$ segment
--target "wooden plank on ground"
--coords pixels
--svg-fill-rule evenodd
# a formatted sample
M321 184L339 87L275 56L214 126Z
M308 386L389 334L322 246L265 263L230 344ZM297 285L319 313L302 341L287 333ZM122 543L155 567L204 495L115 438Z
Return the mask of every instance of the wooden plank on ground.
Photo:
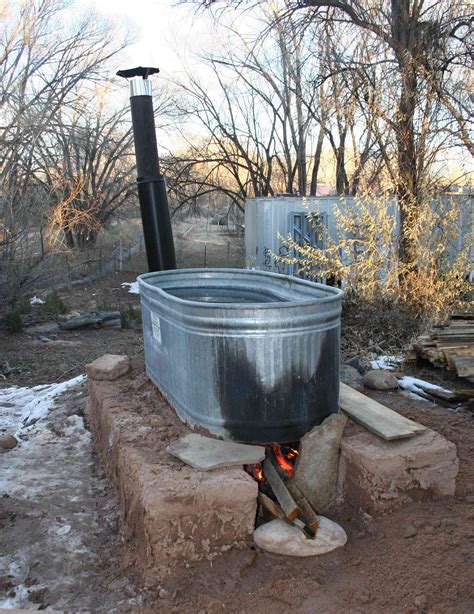
M420 432L425 430L425 427L403 416L341 382L340 385L340 397L339 404L342 410L354 420L373 433L386 440L394 440L413 436Z

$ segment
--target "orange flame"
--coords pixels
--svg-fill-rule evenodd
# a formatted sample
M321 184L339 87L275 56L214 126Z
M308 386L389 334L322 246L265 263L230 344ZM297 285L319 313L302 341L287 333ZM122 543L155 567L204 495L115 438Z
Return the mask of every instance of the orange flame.
M263 472L263 468L261 464L257 463L258 464L250 465L244 465L244 468L247 473L252 476L252 478L258 482L263 482L265 481L265 477Z
M287 473L289 477L292 477L293 471L293 462L291 462L298 454L298 450L288 447L288 451L285 455L282 450L282 446L275 444L271 446L274 453L277 461L280 467Z

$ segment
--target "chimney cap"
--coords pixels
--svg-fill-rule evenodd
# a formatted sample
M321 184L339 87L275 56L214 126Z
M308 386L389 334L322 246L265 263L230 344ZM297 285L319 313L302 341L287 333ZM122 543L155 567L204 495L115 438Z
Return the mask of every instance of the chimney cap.
M119 70L116 75L127 79L135 77L141 77L145 80L151 75L159 73L159 68L151 67L143 67L139 66L139 67L129 69Z

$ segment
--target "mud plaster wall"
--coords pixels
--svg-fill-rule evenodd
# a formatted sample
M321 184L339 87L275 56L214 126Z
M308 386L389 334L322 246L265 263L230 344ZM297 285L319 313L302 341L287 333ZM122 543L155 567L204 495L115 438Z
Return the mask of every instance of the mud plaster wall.
M156 570L169 568L171 562L186 561L215 557L221 552L250 540L254 529L257 503L258 485L242 468L220 469L208 472L199 472L179 461L166 452L166 445L187 431L143 373L132 373L112 382L89 380L89 400L88 415L96 450L117 490L122 512L123 522L122 530L125 538L131 541L136 549L138 562Z
M423 432L408 439L385 441L370 433L363 430L354 435L342 438L338 480L338 498L347 506L377 515L392 511L412 501L450 496L454 495L459 467L456 446L437 432L427 429Z

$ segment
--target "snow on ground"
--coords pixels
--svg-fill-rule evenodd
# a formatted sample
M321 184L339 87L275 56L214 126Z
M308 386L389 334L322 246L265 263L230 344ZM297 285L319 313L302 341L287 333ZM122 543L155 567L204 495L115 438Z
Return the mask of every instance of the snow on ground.
M129 287L129 288L128 292L134 294L139 294L139 288L138 281L133 281L135 282L125 282L120 285L124 288Z
M440 391L449 392L448 390L438 385L410 376L404 376L398 380L399 382L399 386L404 389L415 393L422 392L426 390L436 390Z
M44 301L40 298L35 295L35 296L30 299L30 305L43 305L44 303Z
M371 368L374 369L393 370L397 368L402 364L404 360L402 356L392 355L382 355L371 361Z
M108 590L109 577L101 576L99 545L108 543L115 512L110 508L111 516L99 521L98 504L105 491L105 483L93 475L92 441L82 417L86 403L85 375L61 383L31 387L13 387L0 389L0 433L16 434L20 444L13 449L0 453L0 499L2 508L0 538L0 608L22 608L33 610L49 608L59 611L83 612L132 611L137 604L120 590Z
M85 381L85 375L80 375L72 379L57 384L41 385L30 388L13 386L8 388L0 389L0 433L3 431L13 435L21 440L22 433L24 429L47 416L57 397L67 390Z

